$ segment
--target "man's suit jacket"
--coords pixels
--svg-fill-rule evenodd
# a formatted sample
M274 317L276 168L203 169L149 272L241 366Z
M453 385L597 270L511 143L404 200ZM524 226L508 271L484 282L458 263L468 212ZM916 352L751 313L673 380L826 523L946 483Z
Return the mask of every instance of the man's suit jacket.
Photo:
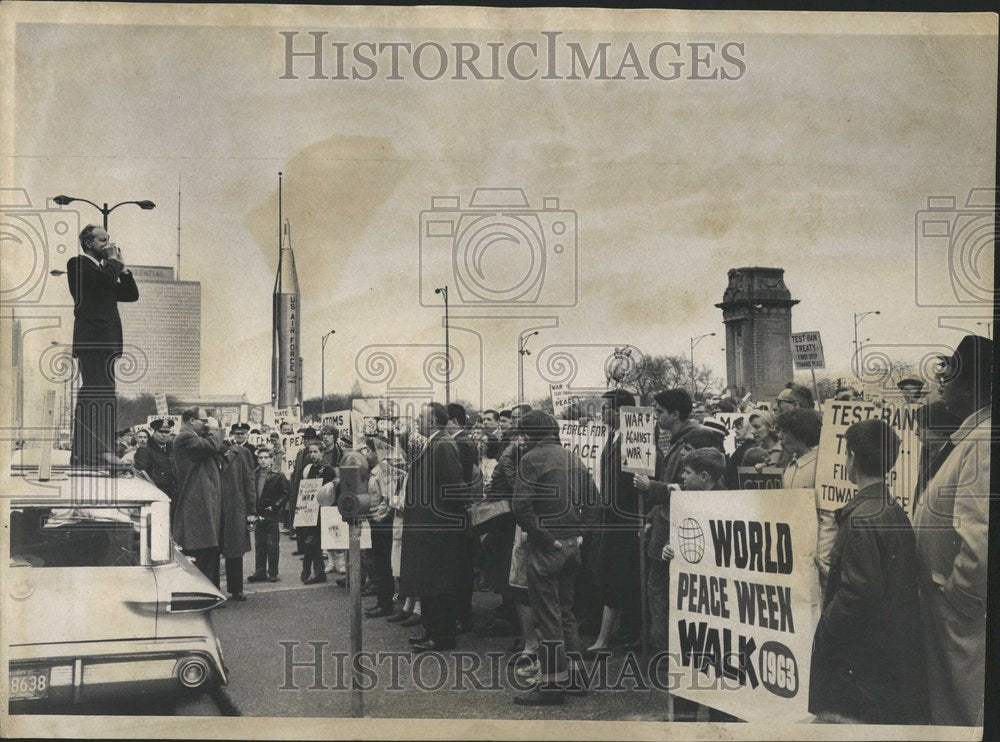
M70 258L67 264L67 275L71 294L74 300L74 316L73 347L74 353L84 350L98 350L116 355L121 354L123 345L121 321L117 306L117 302L136 302L140 296L132 273L123 273L124 265L116 260L105 260L103 265L97 265L86 254Z

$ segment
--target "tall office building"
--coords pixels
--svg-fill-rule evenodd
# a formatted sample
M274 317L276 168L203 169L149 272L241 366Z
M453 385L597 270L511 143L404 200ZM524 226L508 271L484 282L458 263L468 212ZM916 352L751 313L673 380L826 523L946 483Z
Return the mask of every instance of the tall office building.
M118 392L123 396L162 392L184 398L196 398L200 393L201 331L201 282L175 280L173 267L162 266L129 266L139 287L139 302L118 304L122 320L126 356L133 351L137 357L134 369L127 357L118 362ZM146 373L139 373L144 366Z

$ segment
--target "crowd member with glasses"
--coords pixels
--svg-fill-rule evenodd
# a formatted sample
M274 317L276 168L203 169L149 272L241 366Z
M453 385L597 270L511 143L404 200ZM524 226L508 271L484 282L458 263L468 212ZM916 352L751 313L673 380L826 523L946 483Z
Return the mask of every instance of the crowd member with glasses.
M814 409L814 399L812 391L806 386L792 382L788 382L776 398L776 415L792 409L806 409L810 410Z

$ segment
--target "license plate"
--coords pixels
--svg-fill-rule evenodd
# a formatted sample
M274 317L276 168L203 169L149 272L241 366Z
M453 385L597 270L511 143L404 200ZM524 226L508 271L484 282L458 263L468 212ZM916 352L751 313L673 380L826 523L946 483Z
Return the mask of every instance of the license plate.
M21 669L11 670L9 676L10 700L24 700L37 699L46 697L49 687L50 672L48 668L42 669Z

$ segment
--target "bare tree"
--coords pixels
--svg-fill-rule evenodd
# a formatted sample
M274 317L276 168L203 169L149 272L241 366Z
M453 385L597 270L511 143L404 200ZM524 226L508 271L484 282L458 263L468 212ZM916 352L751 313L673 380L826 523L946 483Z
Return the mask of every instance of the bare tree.
M638 404L649 404L656 393L668 388L684 388L691 392L691 365L689 360L681 355L667 355L653 356L643 355L632 365L622 379L622 385L636 394ZM704 396L708 390L722 387L722 380L715 376L711 368L707 366L695 367L694 382L694 396Z

